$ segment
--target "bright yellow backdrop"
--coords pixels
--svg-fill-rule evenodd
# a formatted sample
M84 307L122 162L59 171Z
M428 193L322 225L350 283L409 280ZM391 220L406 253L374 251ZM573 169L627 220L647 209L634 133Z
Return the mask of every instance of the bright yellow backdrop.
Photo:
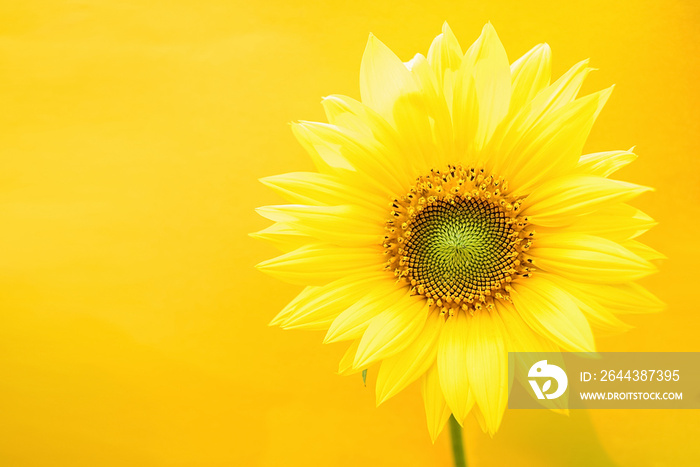
M513 60L540 41L552 45L555 75L586 56L601 70L590 76L585 92L618 84L590 139L589 151L637 147L640 159L620 174L624 179L658 188L637 203L661 222L645 239L670 257L647 285L670 305L665 314L632 318L637 328L622 337L599 339L601 350L700 351L696 272L699 261L700 191L698 56L700 10L693 1L562 2L558 1L409 2L405 1L81 1L49 2L4 0L0 5L0 301L0 466L169 466L450 465L446 433L432 446L428 438L420 397L415 386L376 410L371 385L333 374L343 346L321 346L322 333L286 332L265 325L298 290L255 272L252 265L274 254L271 248L245 235L267 225L252 208L281 201L255 180L261 176L312 168L286 123L298 119L322 120L320 97L336 92L358 97L359 62L368 32L373 32L405 59L426 49L446 18L464 46L474 41L484 23L491 19ZM689 465L699 454L700 418L697 411L582 411L568 418L544 412L508 411L500 432L491 440L471 422L466 433L472 466L520 465Z

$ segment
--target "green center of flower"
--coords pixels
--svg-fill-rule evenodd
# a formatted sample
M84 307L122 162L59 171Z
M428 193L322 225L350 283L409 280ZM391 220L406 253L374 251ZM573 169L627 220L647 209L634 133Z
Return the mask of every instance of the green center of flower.
M524 253L530 246L534 232L526 228L528 220L518 214L522 200L507 194L507 184L501 179L486 175L483 170L467 169L451 165L446 172L432 171L430 175L419 178L408 194L393 201L391 217L388 221L384 247L388 257L387 266L399 279L408 282L412 293L424 296L431 306L436 306L444 313L452 313L459 308L471 312L484 306L491 307L494 299L509 300L510 282L518 275L528 276L530 272Z
M466 199L458 196L453 203L440 199L428 205L411 220L411 235L406 239L405 254L412 279L424 287L426 297L462 297L477 296L488 290L500 287L506 276L514 273L513 264L518 253L511 240L513 232L504 213L496 206L483 199Z

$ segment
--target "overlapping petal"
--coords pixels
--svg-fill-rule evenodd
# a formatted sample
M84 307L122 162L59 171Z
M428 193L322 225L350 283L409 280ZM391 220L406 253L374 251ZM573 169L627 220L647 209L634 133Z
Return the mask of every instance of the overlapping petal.
M308 235L303 234L294 228L282 223L274 223L266 228L250 234L251 237L266 240L283 252L289 252L313 242L314 239Z
M402 351L392 357L384 359L377 375L376 391L377 405L392 397L423 375L435 362L437 351L437 344L445 320L437 314L433 313L428 318L423 329L418 337Z
M323 286L313 286L307 287L293 300L272 320L271 325L278 325L284 329L301 328L310 330L327 329L330 323L343 311L369 292L373 283L379 278L378 273L362 273L349 275Z
M415 169L414 173L425 173L434 167L444 167L454 159L454 153L452 120L448 106L434 72L426 59L422 55L418 54L406 64L420 87L420 93L409 93L402 95L396 103L395 112L395 124L403 142L416 152L413 163L404 160ZM408 153L409 149L405 148L404 154Z
M491 152L502 155L500 159L504 164L514 156L509 153L509 148L513 145L541 120L575 99L582 84L589 71L588 61L584 60L574 66L552 84L527 94L527 98L523 97L524 90L514 87L513 92L517 92L514 103L511 107L508 117L504 119L494 134L489 148ZM544 46L538 53L531 51L512 65L512 70L519 75L527 64L531 67L544 67L542 74L547 73L548 51ZM543 77L538 79L543 81Z
M574 301L561 289L540 274L513 284L512 297L515 307L522 318L530 327L541 335L551 340L564 349L580 352L593 352L595 348L594 338L587 320Z
M656 267L645 259L616 242L598 236L572 233L559 233L548 235L539 235L537 239L537 246L528 253L534 258L533 264L536 268L574 280L584 282L591 282L601 284L618 284L640 279L656 271Z
M629 330L632 326L619 319L613 311L603 306L591 296L586 294L579 288L577 288L575 282L562 277L550 274L549 279L558 286L561 290L565 291L579 308L597 334L606 335L612 335Z
M442 33L437 36L432 42L428 52L427 59L434 71L442 90L443 95L447 104L451 111L453 91L455 76L461 65L463 58L463 53L460 45L446 21L442 28Z
M571 282L570 285L577 295L584 295L595 301L601 306L616 314L629 314L652 313L664 311L666 305L658 298L641 285L632 282L621 284L612 285L604 284L596 284L581 282Z
M420 89L409 70L393 52L373 35L370 35L362 59L360 70L360 93L363 102L384 117L390 124L394 124L394 109L396 101L404 94L418 93Z
M362 186L373 191L380 198L389 196L403 189L406 181L402 177L402 172L392 165L392 150L383 145L382 142L334 125L314 122L300 122L292 125L298 139L304 141L308 151L334 169L336 173L344 179L348 179L356 186Z
M256 212L266 218L276 222L280 222L295 229L302 234L310 236L322 243L328 243L340 246L359 247L377 245L382 241L384 230L380 221L371 218L364 210L353 205L321 206L295 205L277 205L257 208Z
M579 216L567 225L554 228L537 228L542 233L564 232L585 234L599 236L615 241L620 242L637 237L656 225L655 221L649 216L640 210L624 203L619 203L599 209L592 213L584 216Z
M369 325L372 319L390 307L408 292L403 288L394 287L394 281L388 277L376 278L371 290L364 296L338 315L330 326L324 339L324 343L327 343L360 338Z
M490 313L485 310L480 313L476 313L469 322L469 329L466 359L466 369L468 374L469 386L476 403L484 417L489 434L496 433L507 404L508 388L508 356L504 325L498 313Z
M591 175L595 175L603 177L607 177L637 159L637 155L630 150L628 151L610 151L587 154L580 157L577 167L577 171Z
M362 368L394 355L408 346L420 335L428 315L428 308L424 300L420 297L412 296L407 294L381 313L372 319L367 329L362 336L353 364L353 368Z
M313 172L295 172L261 178L261 183L277 192L289 201L300 204L323 206L346 204L354 205L363 210L366 217L382 219L386 211L386 203L381 202L379 197L369 195L366 191L348 184L347 178L344 180L335 175L317 173Z
M327 244L309 244L274 258L259 263L256 267L260 270L270 275L291 283L302 285L324 285L332 281L345 277L354 273L374 272L381 271L382 267L380 263L382 257L381 251L376 248L348 248Z
M526 194L541 183L546 180L569 173L577 164L584 144L599 113L610 95L612 87L565 104L546 113L531 126L522 128L513 127L503 138L499 145L497 141L492 151L499 153L498 163L494 169L508 179L517 193Z
M496 301L495 306L505 329L505 336L507 340L507 347L509 352L555 352L559 350L558 346L552 340L541 335L533 330L526 322L511 303L506 301Z
M346 376L348 375L360 373L364 368L355 368L353 364L355 356L359 347L360 339L355 339L351 344L346 350L343 356L339 362L338 374Z
M413 180L415 176L413 160L422 155L403 136L377 112L365 104L349 97L338 95L332 95L323 99L322 104L330 123L352 137L358 139L363 146L374 152L371 156L381 160L381 164L393 171L398 179L402 181ZM354 176L346 173L342 175L344 182L353 181ZM362 165L354 164L355 169L362 170ZM356 159L351 157L351 162Z
M530 102L544 89L550 84L551 74L551 50L548 44L539 44L529 51L519 59L512 63L510 67L512 92L511 90L510 113L514 114L521 110L526 104Z
M528 216L529 222L536 225L551 227L562 227L574 221L576 217L591 213L601 208L628 201L642 193L650 190L650 188L634 184L601 177L582 175L568 175L549 180L541 184L526 198L523 209L523 213Z
M437 365L440 383L445 399L456 420L462 424L474 403L474 398L470 391L469 377L467 370L468 362L467 358L468 346L469 320L464 313L458 313L446 320L439 342L437 357Z
M510 67L506 52L495 30L491 24L487 23L483 28L480 36L465 54L459 72L469 72L473 75L474 85L478 102L478 117L476 121L477 129L474 142L477 148L483 147L490 139L495 129L506 115L510 106L511 88L511 76Z
M662 260L667 259L666 255L647 245L640 242L636 240L629 239L622 242L621 243L625 248L634 253L645 260L650 261Z
M444 427L451 414L451 412L443 394L441 387L437 363L434 363L427 371L422 379L421 391L424 403L429 434L433 444Z

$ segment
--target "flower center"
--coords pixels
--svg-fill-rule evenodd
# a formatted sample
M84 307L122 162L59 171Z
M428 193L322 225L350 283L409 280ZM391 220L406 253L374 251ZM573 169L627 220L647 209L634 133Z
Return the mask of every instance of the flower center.
M442 313L452 314L459 309L470 312L485 306L491 309L494 299L509 300L510 282L517 276L529 276L531 269L525 265L530 262L523 253L530 247L534 231L527 228L527 219L519 215L521 199L507 193L507 182L476 169L464 169L459 166L449 166L446 172L433 170L428 176L419 177L407 195L393 200L391 216L386 225L385 252L388 256L387 266L400 280L408 283L412 293L424 296L431 306L439 308Z

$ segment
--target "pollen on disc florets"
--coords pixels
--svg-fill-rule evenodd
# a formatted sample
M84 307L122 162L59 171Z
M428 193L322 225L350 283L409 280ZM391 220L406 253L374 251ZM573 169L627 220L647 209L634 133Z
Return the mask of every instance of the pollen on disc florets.
M387 257L386 268L411 288L411 293L424 296L432 308L451 315L459 310L472 313L476 310L493 307L493 299L510 301L510 282L518 276L528 277L532 273L531 260L526 254L532 243L534 232L528 225L528 219L520 214L522 198L509 194L507 182L480 169L449 165L445 171L433 170L427 175L419 177L406 195L393 200L391 215L387 222L384 246Z

